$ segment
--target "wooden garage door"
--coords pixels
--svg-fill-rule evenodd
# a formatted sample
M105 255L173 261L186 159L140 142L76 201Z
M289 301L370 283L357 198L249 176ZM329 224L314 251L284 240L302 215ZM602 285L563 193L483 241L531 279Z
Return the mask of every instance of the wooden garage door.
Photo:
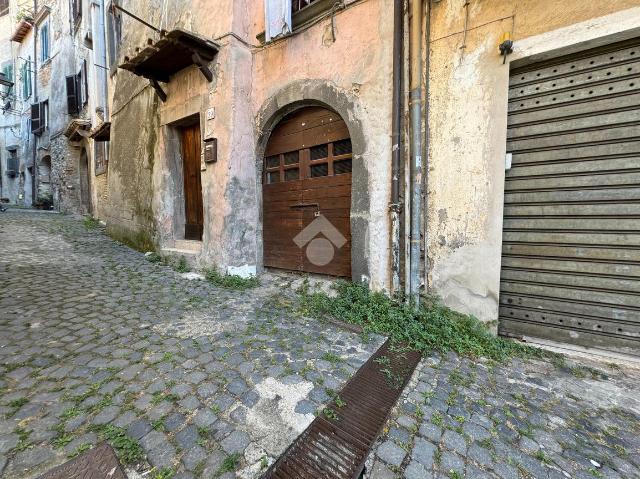
M352 151L347 125L335 112L319 107L302 109L285 118L276 128L270 138L264 160L263 193L264 263L268 267L346 277L351 277L351 244L350 221ZM308 242L299 246L295 241L304 230L321 216L327 220L347 242L336 245L325 243L330 250L326 252L331 258L329 262L315 260L307 254ZM317 236L326 239L333 235L320 232Z
M508 150L512 155L512 167L506 173L500 308L500 332L506 335L538 337L640 355L640 41L635 40L585 52L513 71L510 79L508 135Z

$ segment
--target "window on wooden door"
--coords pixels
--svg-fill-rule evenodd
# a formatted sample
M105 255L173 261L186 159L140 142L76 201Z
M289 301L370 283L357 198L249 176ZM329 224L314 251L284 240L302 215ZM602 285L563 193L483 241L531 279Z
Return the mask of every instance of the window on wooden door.
M352 173L352 146L350 138L338 141L317 145L310 148L267 157L264 164L265 170L264 180L265 184L271 184L308 178L317 178ZM305 176L304 171L309 171Z

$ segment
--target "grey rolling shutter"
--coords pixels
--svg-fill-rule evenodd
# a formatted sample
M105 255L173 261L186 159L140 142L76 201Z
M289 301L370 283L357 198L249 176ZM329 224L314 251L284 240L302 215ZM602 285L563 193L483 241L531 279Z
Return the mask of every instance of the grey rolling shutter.
M67 102L68 108L68 112L70 115L74 115L78 114L80 110L78 90L78 80L77 75L66 76Z
M640 355L640 121L640 38L514 70L510 78L507 151L512 154L512 167L506 172L500 305L500 332L507 335L537 337L631 354Z

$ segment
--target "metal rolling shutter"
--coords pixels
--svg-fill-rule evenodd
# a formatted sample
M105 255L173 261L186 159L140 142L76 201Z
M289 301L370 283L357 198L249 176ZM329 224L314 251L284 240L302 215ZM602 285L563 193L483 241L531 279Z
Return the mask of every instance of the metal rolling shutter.
M640 38L514 70L510 78L507 152L512 153L512 167L506 173L500 306L500 333L509 336L528 336L640 355Z

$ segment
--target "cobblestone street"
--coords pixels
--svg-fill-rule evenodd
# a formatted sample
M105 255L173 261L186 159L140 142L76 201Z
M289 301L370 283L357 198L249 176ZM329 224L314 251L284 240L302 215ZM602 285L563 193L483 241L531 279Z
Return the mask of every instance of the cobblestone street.
M425 358L414 374L413 381L407 388L369 461L370 479L387 479L401 477L408 479L459 478L583 479L596 478L623 479L640 478L640 371L581 359L579 363L569 359L557 365L546 362L513 360L509 364L497 365L484 361L474 362L451 353L443 358L436 356Z
M114 445L131 478L200 478L258 478L312 420L315 414L384 341L384 337L360 335L291 313L296 277L264 275L258 288L242 291L223 289L202 280L193 279L109 239L100 228L90 229L78 219L52 214L11 211L0 215L0 477L15 479L32 478L105 440ZM640 371L615 365L568 360L556 364L515 360L507 364L474 361L451 354L423 358L369 459L366 478L386 478L640 478Z
M176 478L219 477L255 477L297 437L313 418L318 407L329 399L327 391L338 390L380 345L382 337L363 344L358 335L302 318L282 316L281 303L290 289L286 280L264 278L262 287L244 292L219 289L204 281L189 281L167 266L151 263L141 254L110 240L100 230L88 231L80 220L58 215L9 212L0 216L0 285L0 415L0 470L5 478L31 478L104 439L119 440L132 469L143 471L155 466L154 473L173 471ZM140 460L140 446L148 464Z

